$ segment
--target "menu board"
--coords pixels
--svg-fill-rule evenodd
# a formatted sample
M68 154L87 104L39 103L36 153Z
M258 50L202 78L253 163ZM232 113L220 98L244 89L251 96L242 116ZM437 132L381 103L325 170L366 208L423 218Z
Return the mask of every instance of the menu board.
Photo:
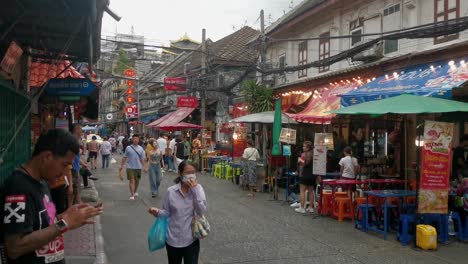
M327 159L327 149L333 149L333 137L331 133L315 133L314 143L313 158L313 175L326 175Z
M422 214L428 213L435 214L448 214L448 198L450 171L452 152L453 123L438 122L432 121L426 121L424 129L424 142L422 150L422 158L420 184L418 200L418 212Z

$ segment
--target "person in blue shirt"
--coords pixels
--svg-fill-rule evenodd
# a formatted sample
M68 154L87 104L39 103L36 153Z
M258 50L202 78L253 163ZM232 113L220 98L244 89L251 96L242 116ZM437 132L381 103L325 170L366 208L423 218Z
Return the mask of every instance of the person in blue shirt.
M139 195L137 191L141 177L141 173L142 169L147 173L148 169L146 162L146 155L145 151L139 144L139 135L135 134L132 137L132 144L126 147L124 155L120 169L120 174L124 166L126 166L127 179L129 180L130 200L134 200Z

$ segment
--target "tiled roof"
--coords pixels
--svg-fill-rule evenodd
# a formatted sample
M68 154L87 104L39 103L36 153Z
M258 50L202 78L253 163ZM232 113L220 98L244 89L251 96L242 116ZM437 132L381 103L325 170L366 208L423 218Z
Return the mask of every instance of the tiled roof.
M247 26L245 26L239 30L213 43L208 49L209 54L214 56L214 60L220 60L251 63L256 60L257 52L247 46L248 42L253 39L260 35L260 32Z
M57 77L57 74L63 71L71 62L65 60L53 62L52 63L40 60L31 63L30 70L30 87L39 87L43 85L47 81L52 78L65 78L69 77L76 78L84 78L72 65Z

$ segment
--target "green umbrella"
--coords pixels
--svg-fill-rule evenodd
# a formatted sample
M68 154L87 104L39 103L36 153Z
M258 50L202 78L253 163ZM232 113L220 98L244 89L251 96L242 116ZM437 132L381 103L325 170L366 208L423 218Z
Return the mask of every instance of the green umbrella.
M279 139L282 127L282 121L281 102L281 98L276 101L273 128L273 137L272 141L273 141L272 151L272 155L275 156L280 156L282 155L280 142Z
M376 115L392 113L399 114L408 114L431 113L460 112L468 112L468 103L458 102L458 101L429 97L419 96L407 94L403 94L398 96L374 101L367 102L339 109L331 112L337 114L347 114L351 115L358 114L365 114Z

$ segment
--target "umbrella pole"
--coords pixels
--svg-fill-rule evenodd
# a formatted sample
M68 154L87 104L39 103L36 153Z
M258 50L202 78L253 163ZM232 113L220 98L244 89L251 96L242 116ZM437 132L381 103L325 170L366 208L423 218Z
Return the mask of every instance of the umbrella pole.
M404 161L404 165L405 171L404 169L405 183L405 190L409 189L408 188L408 169L407 171L408 165L408 142L407 129L407 125L408 121L406 117L404 117L404 144L405 148L404 153L405 156Z

